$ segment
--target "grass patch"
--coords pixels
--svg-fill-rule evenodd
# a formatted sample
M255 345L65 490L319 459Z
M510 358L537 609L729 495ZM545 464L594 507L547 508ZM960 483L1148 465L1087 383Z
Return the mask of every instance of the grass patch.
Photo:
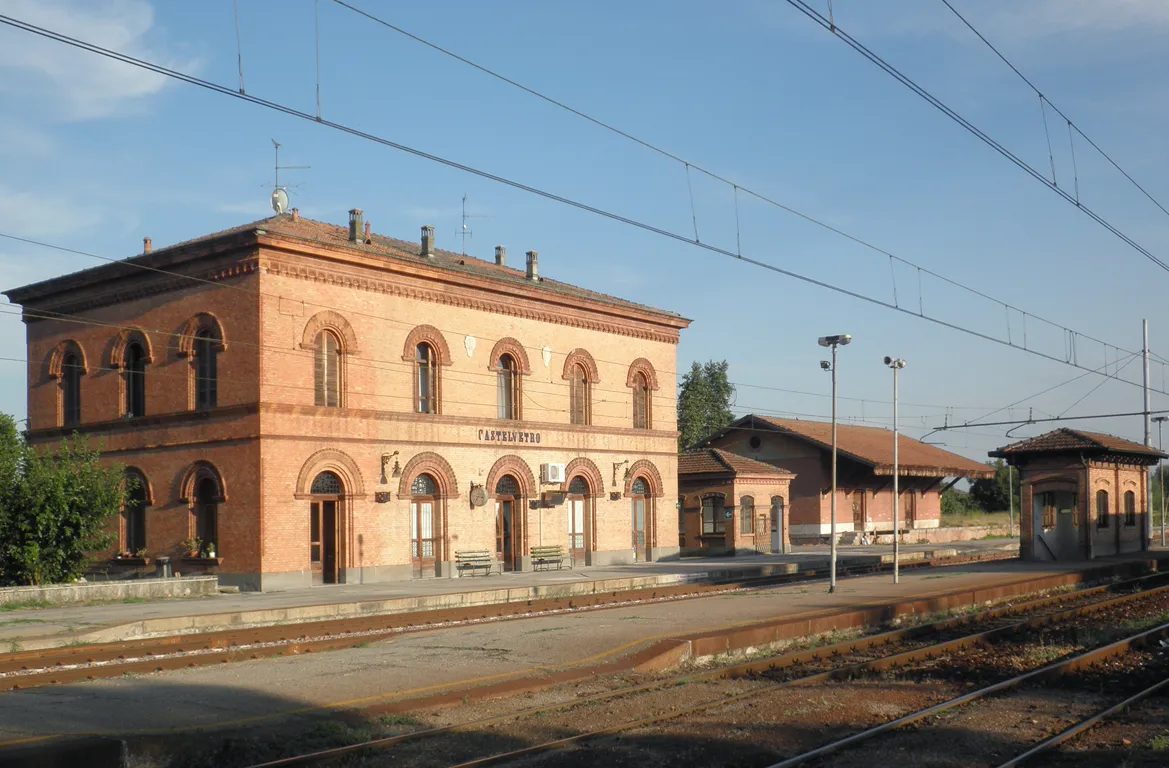
M0 611L7 612L28 609L39 609L52 607L54 604L49 601L40 599L28 599L26 600L7 602L0 605Z
M1150 743L1149 748L1154 751L1169 751L1169 731L1166 731L1155 737Z
M144 603L149 602L148 598L140 597L128 597L120 600L120 602L125 604Z
M941 522L942 527L957 527L986 526L1007 528L1011 518L1007 511L991 513L978 513L962 515L942 515ZM1016 526L1018 523L1018 512L1015 516Z
M45 623L46 620L30 618L21 618L17 619L13 619L4 621L0 621L0 627L23 624L41 623Z
M1163 624L1169 623L1169 611L1163 611L1158 614L1140 619L1133 619L1126 621L1121 624L1122 628L1128 631L1135 631Z
M548 632L563 631L568 629L568 627L548 627L533 630L525 633L527 635L537 634L542 633Z
M391 726L412 725L418 725L419 721L412 716L399 714L388 714L380 717L379 722L383 725Z

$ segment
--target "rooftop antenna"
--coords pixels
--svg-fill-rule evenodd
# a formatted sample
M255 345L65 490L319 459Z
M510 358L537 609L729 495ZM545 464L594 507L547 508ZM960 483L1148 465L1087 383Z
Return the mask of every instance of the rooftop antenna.
M287 186L281 187L279 180L279 170L309 169L312 166L279 166L279 150L281 146L275 139L271 139L275 152L275 162L274 166L275 178L275 183L271 198L271 205L273 209L277 214L281 214L288 210L289 206L289 192Z
M487 215L473 215L466 212L467 195L465 192L462 198L461 225L460 229L456 234L461 238L461 255L466 257L466 239L472 236L473 232L468 223L468 219L489 219L495 217Z

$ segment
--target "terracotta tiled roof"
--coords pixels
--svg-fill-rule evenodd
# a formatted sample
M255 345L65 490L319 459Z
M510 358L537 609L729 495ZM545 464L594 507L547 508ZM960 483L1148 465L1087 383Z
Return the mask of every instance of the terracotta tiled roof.
M720 449L709 448L701 450L686 452L679 455L678 474L722 473L731 472L737 475L793 476L788 470Z
M1154 457L1166 457L1162 452L1142 444L1105 434L1061 428L1050 432L1008 445L991 452L991 456L1002 457L1027 453L1083 452L1094 453L1108 452L1140 455Z
M986 465L900 434L898 441L899 475L962 476L975 478L992 477L995 471ZM892 474L893 460L893 433L889 429L838 424L837 447L840 454L872 467L877 474ZM768 427L807 441L825 449L831 450L831 423L748 415L737 420L717 435L721 435L730 430L752 426Z
M542 277L536 282L527 280L524 254L517 255L521 269L499 266L492 262L436 248L434 259L422 259L421 245L372 233L367 244L350 242L348 226L330 224L284 213L164 247L157 247L150 253L129 258L124 261L148 264L180 249L258 230L329 246L350 248L396 261L433 266L459 273L485 278L528 288L535 288L568 297L585 299L619 308L633 309L671 319L673 325L688 324L680 315ZM17 295L16 302L43 289L54 290L54 284L70 276L66 276L4 292ZM93 268L84 272L107 270L118 263Z

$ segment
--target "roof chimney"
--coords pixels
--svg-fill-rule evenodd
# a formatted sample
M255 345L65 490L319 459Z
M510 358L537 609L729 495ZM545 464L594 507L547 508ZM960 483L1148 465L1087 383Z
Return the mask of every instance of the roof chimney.
M152 252L152 238L148 236L143 238L143 253L148 253Z
M368 244L371 243L371 223L367 220L364 225L364 242Z
M292 221L295 222L299 221L299 212L298 208L293 207L291 210L292 217Z
M349 242L358 243L362 242L361 237L363 229L363 210L355 208L349 211Z
M506 247L501 245L495 246L495 264L499 266L506 266Z
M431 259L435 257L435 234L434 227L430 225L424 225L421 229L421 255L426 258Z
M526 253L526 274L528 280L535 281L539 281L538 266L538 251L531 250Z

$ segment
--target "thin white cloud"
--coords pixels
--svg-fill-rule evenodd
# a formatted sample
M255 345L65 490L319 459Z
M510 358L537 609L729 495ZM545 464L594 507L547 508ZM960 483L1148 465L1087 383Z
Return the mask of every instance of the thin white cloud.
M124 114L140 108L144 99L159 92L166 83L165 77L6 26L0 29L0 70L8 70L9 74L0 79L0 88L23 99L31 99L42 109L51 110L54 117L67 120L84 120ZM162 46L148 36L155 27L154 8L144 0L102 0L96 3L77 0L0 0L0 12L26 22L123 52L187 70L193 65L179 63L162 51ZM12 72L21 72L23 77L13 76Z
M34 238L66 235L96 226L106 218L99 209L79 203L62 195L49 196L16 191L0 184L0 231L19 236Z

